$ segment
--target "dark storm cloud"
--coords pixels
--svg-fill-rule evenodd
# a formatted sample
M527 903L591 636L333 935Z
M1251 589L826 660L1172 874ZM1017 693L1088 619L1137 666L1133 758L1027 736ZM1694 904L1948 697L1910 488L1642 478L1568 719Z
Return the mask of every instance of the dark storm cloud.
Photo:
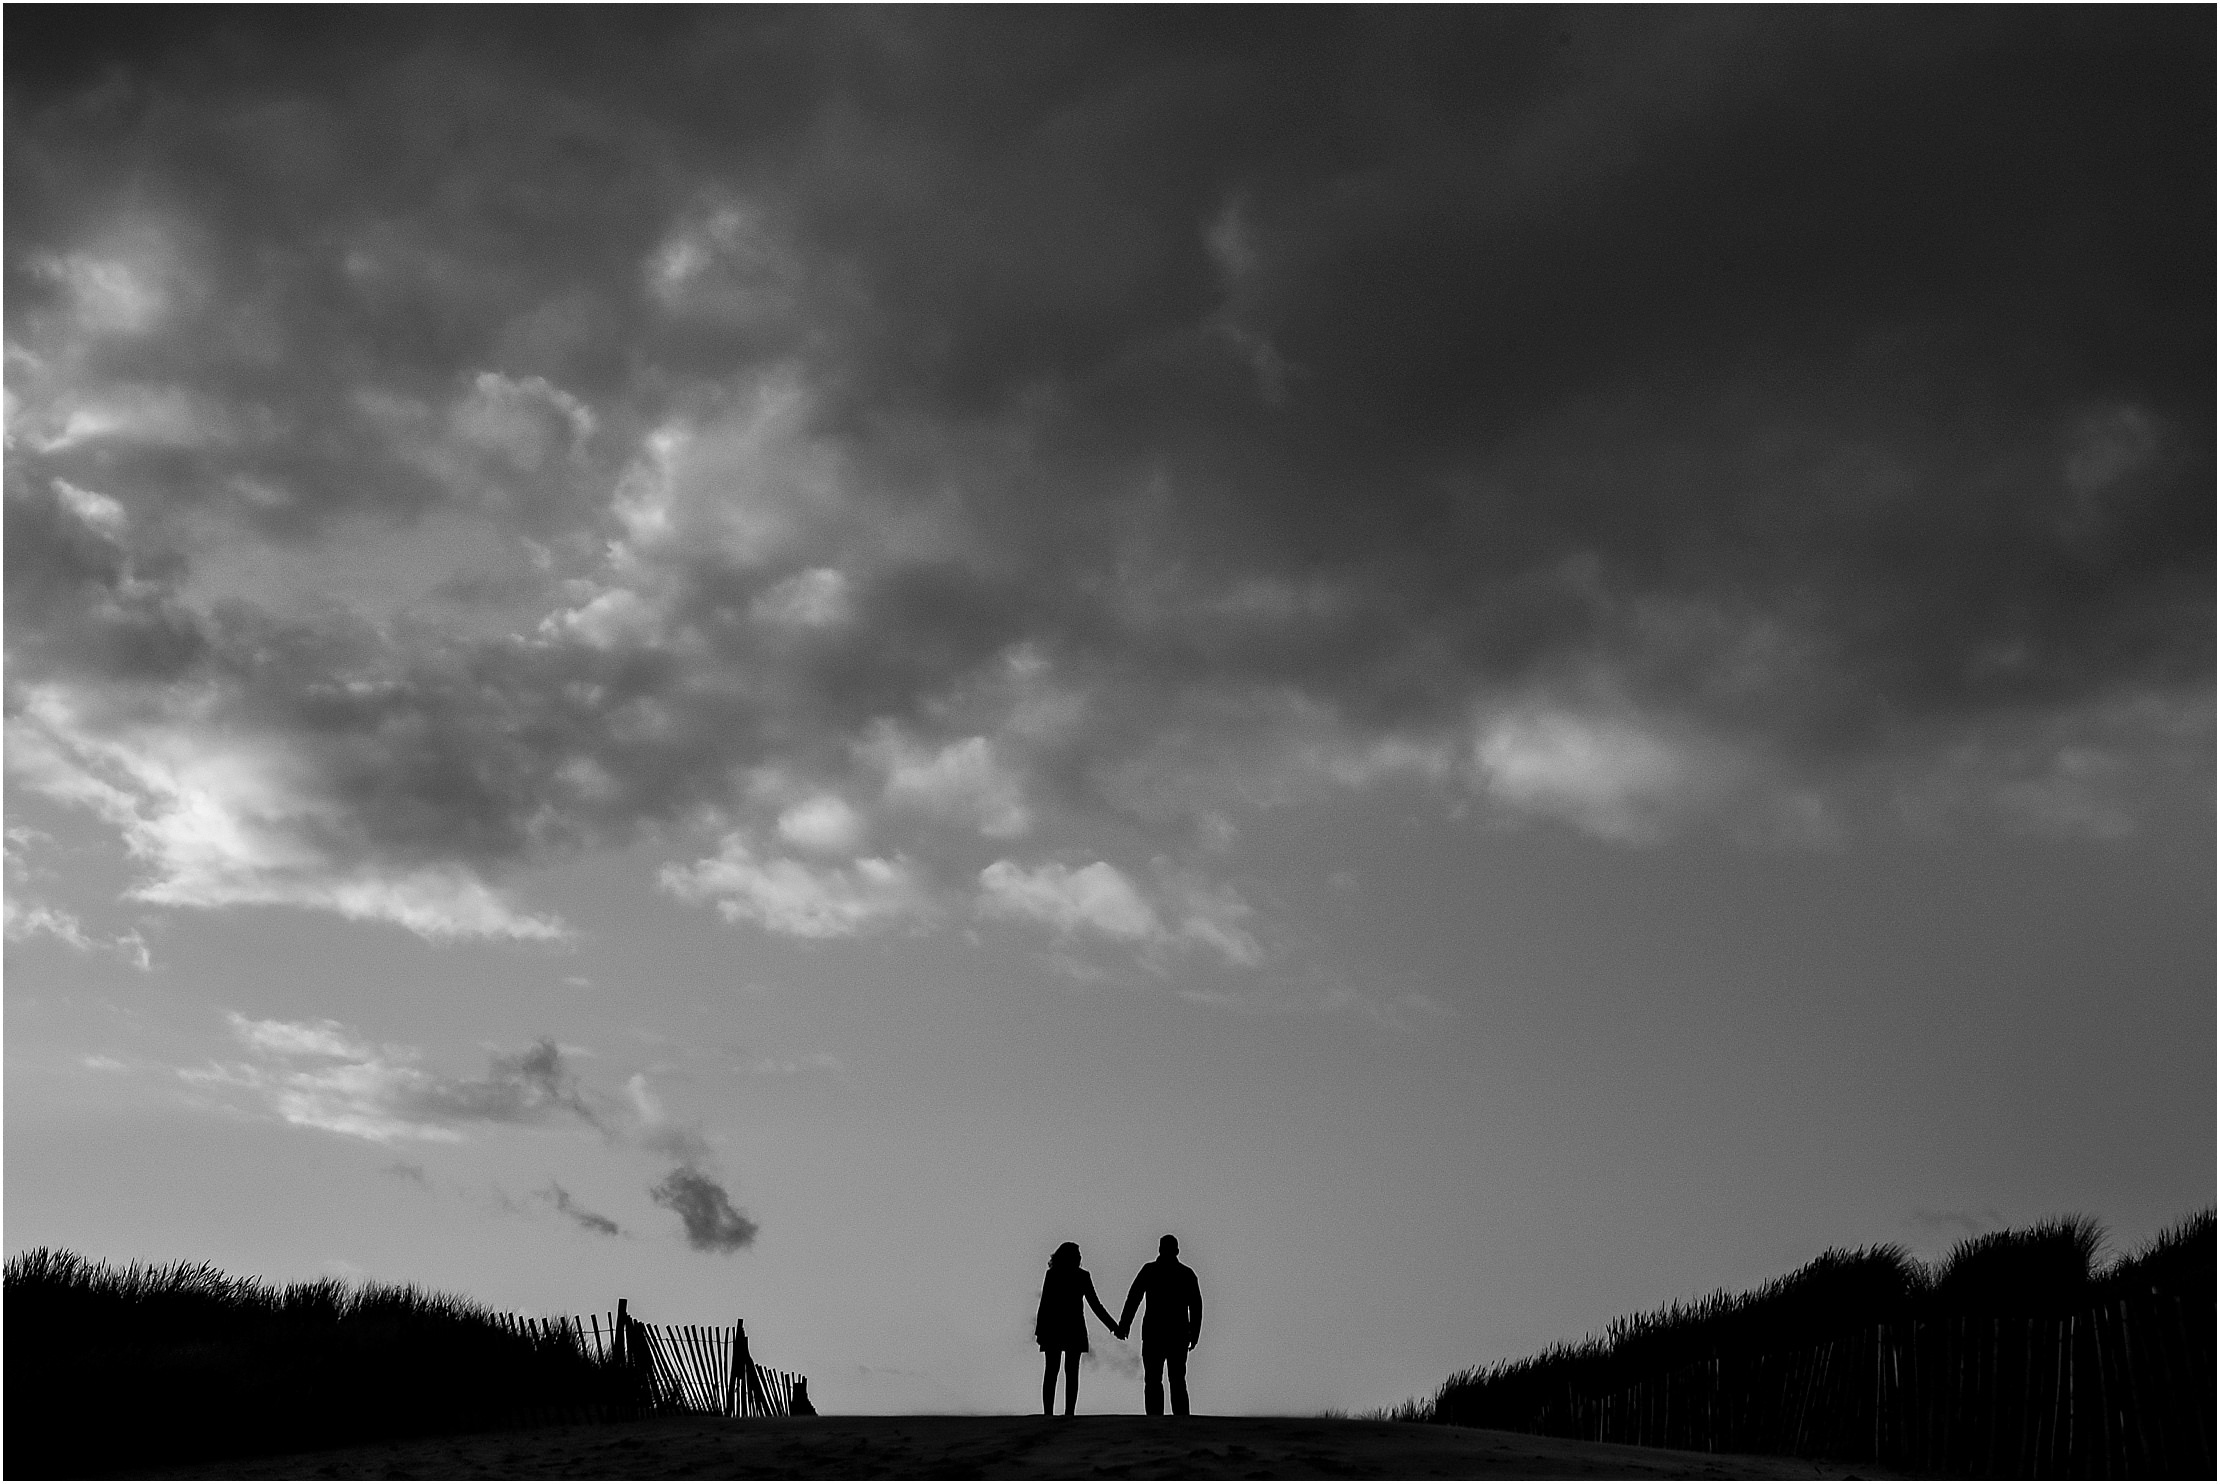
M57 480L42 491L31 490L15 466L7 471L5 574L7 619L16 636L10 652L31 669L84 669L130 679L165 680L184 673L206 648L196 617L178 602L165 579L177 575L178 561L159 554L135 559L122 542L124 512L111 499Z
M687 1241L695 1250L729 1254L752 1244L758 1232L757 1224L734 1208L724 1187L697 1169L683 1165L670 1171L649 1193L652 1201L677 1213L684 1226Z
M378 17L199 11L127 33L74 13L9 19L10 692L52 789L103 810L159 868L156 901L302 901L441 933L549 931L486 894L479 873L715 810L736 833L686 881L757 922L888 922L1028 837L1091 860L1087 817L1143 824L1283 793L1289 757L1344 781L1407 773L1628 839L1759 785L1803 800L2021 794L2047 820L2114 820L2088 778L2208 747L2213 467L2211 14L2191 11L1307 11L1256 22L1215 13L719 12ZM250 737L287 756L281 849L217 870L195 853L144 729L177 684L202 695L191 746ZM392 616L283 608L220 558L245 543L310 554L443 522L511 552L470 566L460 536ZM786 846L884 852L835 869L772 859L774 820ZM796 813L816 788L840 789L866 821Z
M1081 80L1048 73L1022 122L939 164L971 211L882 236L877 281L924 275L931 288L888 295L881 355L859 357L872 393L952 416L1006 416L1024 398L1059 501L996 511L1059 578L1099 571L1096 542L1123 524L1164 524L1162 561L1200 582L1295 578L1344 589L1346 608L1310 633L1181 622L1108 635L1121 658L1158 674L1293 683L1389 717L1593 657L1676 700L1716 678L1717 644L1681 654L1636 632L1641 599L1708 608L1723 631L1784 623L1819 652L1826 694L1771 689L1757 710L1820 741L1990 705L2071 698L2125 677L2177 683L2209 670L2209 313L2210 127L2162 111L2203 94L2205 63L2168 49L2167 24L2021 14L1970 21L1565 18L1300 26L1253 56L1176 37ZM1502 589L1571 558L1589 563L1601 602L1541 603ZM1202 327L1222 311L1291 369L1280 400ZM1173 509L1085 499L1154 472L1169 479ZM2105 464L2106 426L2131 428L2143 451ZM1209 259L1210 222L1244 244ZM947 347L928 364L896 345Z

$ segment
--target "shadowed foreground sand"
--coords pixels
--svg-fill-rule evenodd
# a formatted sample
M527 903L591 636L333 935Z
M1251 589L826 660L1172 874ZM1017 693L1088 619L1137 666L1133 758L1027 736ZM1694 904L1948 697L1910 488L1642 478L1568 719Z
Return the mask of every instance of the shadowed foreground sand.
M1887 1477L1874 1471L1794 1460L1656 1450L1471 1429L1340 1419L1253 1417L1139 1417L829 1416L773 1420L669 1419L631 1424L552 1427L399 1443L223 1464L177 1475L186 1478L1074 1478L1406 1478L1837 1479Z

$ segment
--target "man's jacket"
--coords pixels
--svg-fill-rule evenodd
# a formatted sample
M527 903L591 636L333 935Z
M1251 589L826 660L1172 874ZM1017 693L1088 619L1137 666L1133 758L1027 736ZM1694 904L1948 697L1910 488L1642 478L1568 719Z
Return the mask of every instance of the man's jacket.
M1197 1276L1174 1257L1161 1257L1143 1267L1132 1284L1121 1318L1121 1328L1127 1326L1145 1297L1148 1305L1142 1327L1143 1352L1158 1353L1183 1352L1200 1339L1203 1309Z

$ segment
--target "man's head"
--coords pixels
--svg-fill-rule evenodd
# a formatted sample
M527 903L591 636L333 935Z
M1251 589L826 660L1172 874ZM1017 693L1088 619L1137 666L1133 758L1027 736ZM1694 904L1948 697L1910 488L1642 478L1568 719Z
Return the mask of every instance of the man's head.
M1160 1239L1160 1256L1164 1258L1176 1258L1179 1251L1179 1242L1175 1236L1167 1234Z

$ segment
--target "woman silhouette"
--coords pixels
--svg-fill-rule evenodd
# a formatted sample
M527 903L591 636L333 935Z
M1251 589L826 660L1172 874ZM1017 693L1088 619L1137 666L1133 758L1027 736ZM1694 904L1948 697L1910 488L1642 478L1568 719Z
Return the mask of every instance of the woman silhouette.
M1082 1303L1089 1304L1106 1327L1115 1330L1116 1324L1098 1298L1090 1275L1080 1265L1081 1251L1075 1243L1065 1242L1053 1254L1045 1276L1036 1321L1036 1340L1044 1354L1043 1414L1052 1416L1058 1359L1061 1355L1066 1381L1066 1415L1074 1415L1078 1393L1080 1356L1090 1348Z

